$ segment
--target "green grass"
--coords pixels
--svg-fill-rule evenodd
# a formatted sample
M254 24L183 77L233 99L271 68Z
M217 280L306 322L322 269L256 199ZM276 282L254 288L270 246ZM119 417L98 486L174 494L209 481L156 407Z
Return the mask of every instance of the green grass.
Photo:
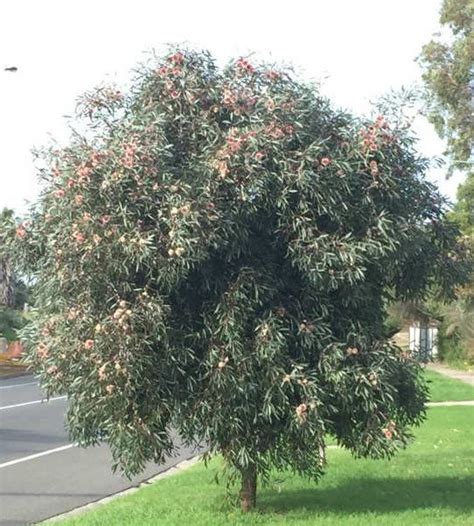
M472 495L474 480L474 407L439 407L429 409L429 419L417 432L415 442L390 461L354 460L346 450L334 449L328 451L328 471L318 484L290 474L277 474L273 484L260 489L257 512L245 515L225 501L225 487L211 482L220 461L215 460L208 469L198 465L180 474L152 484L131 495L116 500L93 511L59 523L64 526L145 526L149 525L176 526L189 523L193 526L256 525L354 526L379 525L395 526L418 525L474 525L474 502Z
M434 371L429 370L425 370L425 376L429 383L428 384L430 391L430 401L434 402L445 401L451 401L474 400L474 387L458 380L452 379Z

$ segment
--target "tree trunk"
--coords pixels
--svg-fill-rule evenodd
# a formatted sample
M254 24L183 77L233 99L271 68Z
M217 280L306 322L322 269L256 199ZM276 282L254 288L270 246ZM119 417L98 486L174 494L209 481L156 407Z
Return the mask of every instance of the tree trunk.
M321 466L325 467L326 465L326 451L324 446L320 444L319 449L319 459Z
M247 512L254 508L256 504L257 476L256 470L254 466L252 466L246 471L242 473L242 483L240 496L241 500L241 507L242 511Z
M6 258L0 257L0 306L9 307L13 307L14 305L15 291L13 274L11 266Z

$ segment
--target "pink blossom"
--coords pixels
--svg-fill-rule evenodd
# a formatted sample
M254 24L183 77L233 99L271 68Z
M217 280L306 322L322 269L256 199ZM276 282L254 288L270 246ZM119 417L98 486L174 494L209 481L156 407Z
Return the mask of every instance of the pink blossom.
M72 320L76 319L79 315L79 311L77 308L71 307L73 308L70 308L67 314L67 319L71 321Z
M377 175L379 171L378 169L378 165L376 161L375 160L371 160L369 164L371 172L372 175L375 176Z
M242 137L236 136L230 136L226 138L227 147L230 153L235 153L242 147L243 143Z
M265 101L265 106L267 110L272 111L275 109L276 105L273 99L269 99Z
M239 58L236 63L236 67L242 72L246 73L251 74L255 72L255 68L250 62L243 58Z
M332 161L331 160L329 157L323 157L320 162L323 167L326 167L330 165Z
M100 152L94 151L93 152L90 158L90 162L93 168L99 165L102 160L104 156L104 154ZM116 97L121 97L121 93L120 92L116 92Z
M42 343L38 346L37 350L37 354L40 359L44 359L49 357L49 352L47 347L46 344Z
M259 161L261 161L265 156L265 154L263 152L259 151L255 153L255 158Z
M281 127L279 126L274 122L272 122L265 128L266 134L267 132L269 136L274 139L280 139L284 137L285 133Z
M87 339L86 341L85 339L84 345L85 349L90 350L94 347L95 343L93 339Z
M307 406L305 403L301 403L300 405L296 407L296 412L298 420L302 423L306 420L307 416Z
M74 199L76 205L80 206L82 205L84 200L84 196L81 194L79 194L75 196Z
M101 224L104 225L108 224L111 218L111 216L109 215L102 215L100 219Z
M78 176L80 181L89 181L91 176L92 170L90 167L83 164L78 168L77 173Z
M226 162L227 161L220 161L218 164L218 171L221 178L225 178L229 173L229 168Z
M106 371L105 373L106 367L106 365L102 365L98 370L98 376L100 381L101 381L105 380L106 376Z
M383 433L386 438L391 439L392 439L393 435L392 431L390 429L386 428L384 430L383 428Z
M229 106L230 106L234 105L237 101L237 96L230 90L226 88L226 89L223 90L223 104Z
M126 145L125 145L124 149L125 151L125 155L128 156L133 156L135 153L137 148L135 144L131 143Z
M384 116L382 115L378 115L376 118L375 122L375 126L378 128L387 128L388 126L388 124Z
M23 239L27 234L26 230L22 223L16 230L16 237L20 239Z
M73 236L74 238L77 243L82 243L85 241L85 237L84 234L78 231L75 231L73 234Z
M134 160L133 157L125 156L124 157L122 160L122 165L126 168L133 168L134 164Z
M183 53L178 51L173 55L170 58L169 56L169 61L172 62L174 62L176 64L181 64L185 61L184 60L185 57Z
M61 189L56 190L53 194L55 196L53 197L60 198L64 197L65 193L65 190L61 188Z
M168 68L166 66L162 66L156 71L157 75L161 76L166 75L167 71L168 73Z
M57 373L58 371L58 367L56 365L52 365L47 369L47 373L53 375Z
M266 78L272 81L278 80L280 77L281 76L279 72L275 71L267 71L265 74Z

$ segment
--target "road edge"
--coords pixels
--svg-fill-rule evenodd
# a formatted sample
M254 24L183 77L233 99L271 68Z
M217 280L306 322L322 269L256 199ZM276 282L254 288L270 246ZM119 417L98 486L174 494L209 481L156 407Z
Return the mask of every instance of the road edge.
M78 507L61 514L53 516L36 524L50 524L78 515L102 506L118 498L135 493L143 487L165 478L167 478L187 469L196 464L202 459L202 453L200 453L183 461L182 461L166 470L142 482L138 485L108 496L104 498Z
M33 374L29 371L17 371L19 372L14 372L1 376L0 377L0 381L2 380L6 380L14 378L28 376Z

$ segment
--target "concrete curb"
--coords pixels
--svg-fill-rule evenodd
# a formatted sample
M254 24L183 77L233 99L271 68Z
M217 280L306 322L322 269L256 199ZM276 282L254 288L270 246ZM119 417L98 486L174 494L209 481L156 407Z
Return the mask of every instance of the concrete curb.
M79 515L85 512L90 511L108 503L118 498L135 493L140 489L159 480L172 476L198 463L202 456L203 455L199 454L195 456L183 461L156 475L142 482L138 485L127 489L104 498L73 509L67 512L49 518L37 524L48 524L56 522Z
M14 378L27 376L31 375L31 372L23 371L17 371L19 372L14 372L1 376L0 375L0 380L5 380Z

